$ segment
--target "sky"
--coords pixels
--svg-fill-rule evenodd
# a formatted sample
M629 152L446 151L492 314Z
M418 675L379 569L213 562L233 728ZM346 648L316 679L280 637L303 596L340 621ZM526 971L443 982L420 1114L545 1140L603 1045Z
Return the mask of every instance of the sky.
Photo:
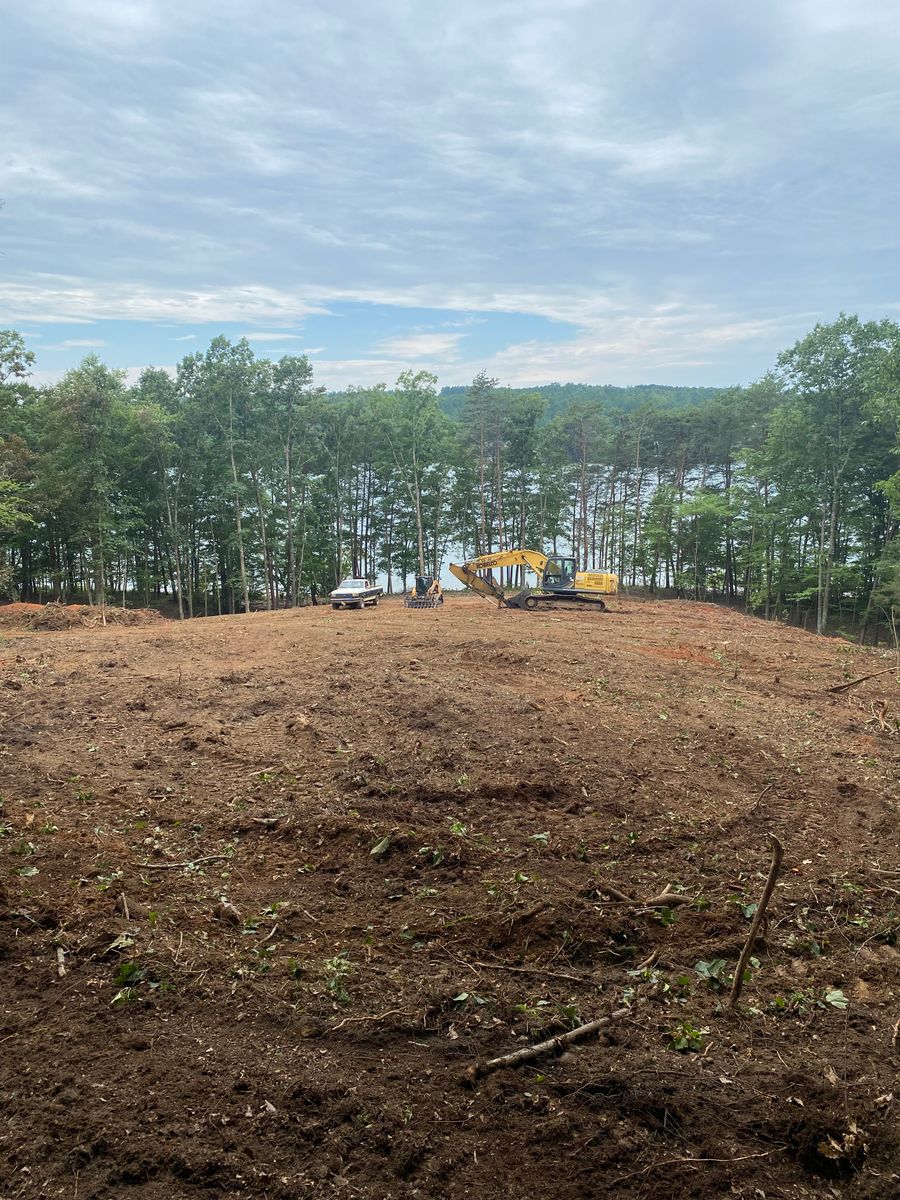
M900 7L886 0L758 0L746 6L696 0L314 0L31 0L4 5L0 76L0 327L18 329L37 355L36 381L50 382L91 352L134 376L146 365L170 367L216 336L247 337L258 355L309 354L317 382L331 389L393 381L404 369L430 369L443 385L464 384L482 369L512 387L559 381L728 385L755 380L812 325L849 310L866 318L899 317Z

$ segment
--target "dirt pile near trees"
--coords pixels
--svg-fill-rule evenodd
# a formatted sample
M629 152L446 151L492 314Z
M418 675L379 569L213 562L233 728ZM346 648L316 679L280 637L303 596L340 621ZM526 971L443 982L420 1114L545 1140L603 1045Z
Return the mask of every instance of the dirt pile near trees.
M896 1086L900 1007L900 687L892 670L834 693L827 689L893 665L884 655L703 605L618 599L611 613L497 611L482 602L450 597L442 610L411 611L387 601L376 610L338 613L321 608L123 629L6 633L0 653L0 874L7 892L0 916L0 1195L89 1197L414 1197L584 1200L602 1194L645 1200L728 1196L880 1200L900 1188ZM629 1011L587 1042L465 1084L466 1069L630 1005ZM735 1015L723 1005L770 863L769 830L783 840L786 857Z
M143 625L163 621L162 615L156 609L129 609L108 605L104 607L81 605L64 605L56 603L38 604L17 602L0 606L0 628L12 628L38 630L67 630L78 627L93 628L98 627Z

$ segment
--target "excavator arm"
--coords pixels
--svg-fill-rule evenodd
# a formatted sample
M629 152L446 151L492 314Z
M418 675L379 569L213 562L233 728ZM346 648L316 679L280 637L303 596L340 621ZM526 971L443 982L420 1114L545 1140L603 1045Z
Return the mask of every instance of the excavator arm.
M450 564L450 572L468 587L487 598L495 600L502 605L506 600L506 594L501 587L490 580L480 576L477 572L508 566L523 566L542 578L548 562L547 556L535 551L518 549L479 556L462 564Z

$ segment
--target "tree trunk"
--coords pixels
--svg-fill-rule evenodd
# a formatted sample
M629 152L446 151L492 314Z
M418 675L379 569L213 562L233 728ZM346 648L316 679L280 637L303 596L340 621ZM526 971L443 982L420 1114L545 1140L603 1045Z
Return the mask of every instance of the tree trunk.
M233 412L233 391L229 388L229 453L234 493L234 513L239 560L239 570L243 597L244 611L249 612L250 607L242 528L240 490L234 450Z

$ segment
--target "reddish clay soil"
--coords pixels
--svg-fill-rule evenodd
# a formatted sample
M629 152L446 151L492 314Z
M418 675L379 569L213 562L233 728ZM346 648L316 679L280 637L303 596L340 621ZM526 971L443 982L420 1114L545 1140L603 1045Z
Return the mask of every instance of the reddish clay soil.
M900 1192L897 1067L900 1024L900 694L895 671L837 693L827 687L892 665L890 657L696 603L619 600L610 613L497 611L480 600L449 597L441 610L407 611L395 602L357 613L315 609L123 628L4 632L0 649L0 1197L245 1197L500 1198L856 1197L877 1200ZM598 1038L465 1085L465 1068L619 1009L625 997L633 1007ZM785 863L736 1015L725 1011L727 988L770 863L769 830L785 842ZM673 888L689 900L660 910L611 898L605 887L641 901Z

